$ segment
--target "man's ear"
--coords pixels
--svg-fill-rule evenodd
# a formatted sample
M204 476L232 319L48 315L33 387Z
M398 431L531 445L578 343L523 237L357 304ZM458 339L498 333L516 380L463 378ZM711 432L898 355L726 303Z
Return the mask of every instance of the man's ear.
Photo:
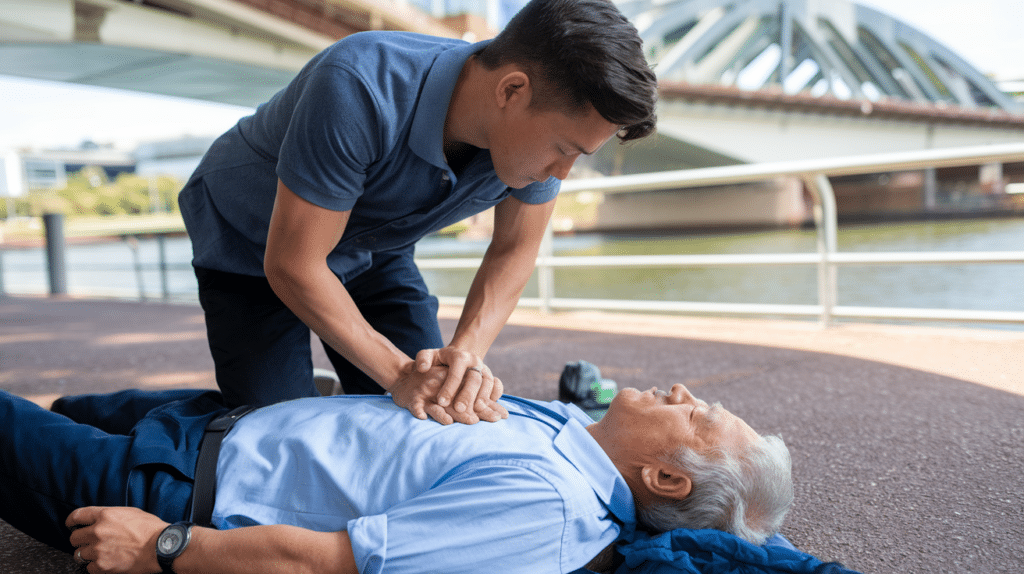
M513 103L529 104L530 98L532 95L532 85L528 76L523 72L519 70L513 70L500 78L495 89L495 95L498 107L503 108Z
M667 463L661 462L645 465L641 470L641 477L649 492L654 495L664 498L679 500L685 499L690 493L692 488L692 482L689 476Z

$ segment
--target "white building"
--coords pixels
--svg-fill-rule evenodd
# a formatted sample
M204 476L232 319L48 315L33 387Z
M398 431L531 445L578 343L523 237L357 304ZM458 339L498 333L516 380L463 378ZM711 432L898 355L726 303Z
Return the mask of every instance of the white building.
M111 180L116 177L119 173L135 173L135 160L130 152L123 151L86 144L79 149L63 150L33 150L29 149L11 150L0 154L3 160L0 164L0 197L21 197L31 190L60 188L66 186L68 175L90 166L101 168Z

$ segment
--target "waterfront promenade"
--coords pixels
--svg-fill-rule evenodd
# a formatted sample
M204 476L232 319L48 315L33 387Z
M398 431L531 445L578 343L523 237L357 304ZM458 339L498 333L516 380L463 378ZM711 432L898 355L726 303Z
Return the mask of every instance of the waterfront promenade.
M548 401L557 397L557 377L566 361L584 359L599 365L603 375L623 386L649 387L684 382L701 398L721 402L761 432L782 434L793 454L796 503L782 532L802 550L864 572L1017 572L1024 563L1024 512L1024 332L849 324L823 330L813 323L627 315L586 312L547 315L518 311L493 346L486 360L510 393ZM213 387L212 363L207 349L201 311L195 306L26 297L0 298L0 387L45 405L62 394L116 390L123 388ZM27 574L76 571L69 557L35 543L0 522L0 557L6 573ZM442 327L448 335L453 331L458 310L442 309ZM325 355L316 353L317 366L327 366Z

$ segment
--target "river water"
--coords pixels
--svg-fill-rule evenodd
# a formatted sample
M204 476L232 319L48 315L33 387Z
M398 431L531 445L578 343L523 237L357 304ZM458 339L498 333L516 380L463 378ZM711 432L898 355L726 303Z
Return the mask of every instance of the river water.
M638 299L741 303L812 304L817 302L816 269L812 266L758 266L750 267L659 269L560 269L555 272L556 296L610 299ZM968 265L899 265L843 267L839 270L838 305L1024 311L1024 264ZM840 252L953 251L1024 251L1024 219L1016 218L842 226L837 236ZM759 232L643 237L584 235L555 238L555 253L562 255L729 254L815 252L816 236L814 230L776 230ZM72 295L132 298L160 299L164 288L158 268L159 255L157 240L140 240L135 251L126 241L67 247L68 289ZM47 289L45 254L42 249L0 251L0 282L8 294L45 294ZM196 301L196 282L189 265L191 250L187 238L168 238L164 244L168 268L166 288L172 300ZM431 237L419 242L418 257L470 257L482 255L488 242ZM427 271L423 273L434 294L464 296L474 271ZM524 296L537 296L536 279L527 286ZM134 268L136 256L143 267L140 275Z

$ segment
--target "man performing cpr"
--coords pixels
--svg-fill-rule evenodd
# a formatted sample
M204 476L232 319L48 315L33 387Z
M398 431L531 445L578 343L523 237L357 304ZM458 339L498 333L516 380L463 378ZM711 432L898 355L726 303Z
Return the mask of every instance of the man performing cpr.
M288 86L216 140L179 196L179 204L194 249L193 260L219 387L229 405L262 405L314 395L309 329L318 334L347 394L391 392L397 403L420 418L432 417L442 423L501 419L505 409L495 402L503 389L483 358L514 308L532 270L560 185L579 156L594 153L610 139L633 140L654 132L657 79L647 65L637 31L609 0L533 0L493 40L477 43L398 32L366 32L346 37L313 58ZM471 287L453 338L445 345L437 324L437 300L429 292L413 260L415 244L421 237L494 206L494 235ZM447 380L435 397L422 395L422 383L430 366L447 366Z

